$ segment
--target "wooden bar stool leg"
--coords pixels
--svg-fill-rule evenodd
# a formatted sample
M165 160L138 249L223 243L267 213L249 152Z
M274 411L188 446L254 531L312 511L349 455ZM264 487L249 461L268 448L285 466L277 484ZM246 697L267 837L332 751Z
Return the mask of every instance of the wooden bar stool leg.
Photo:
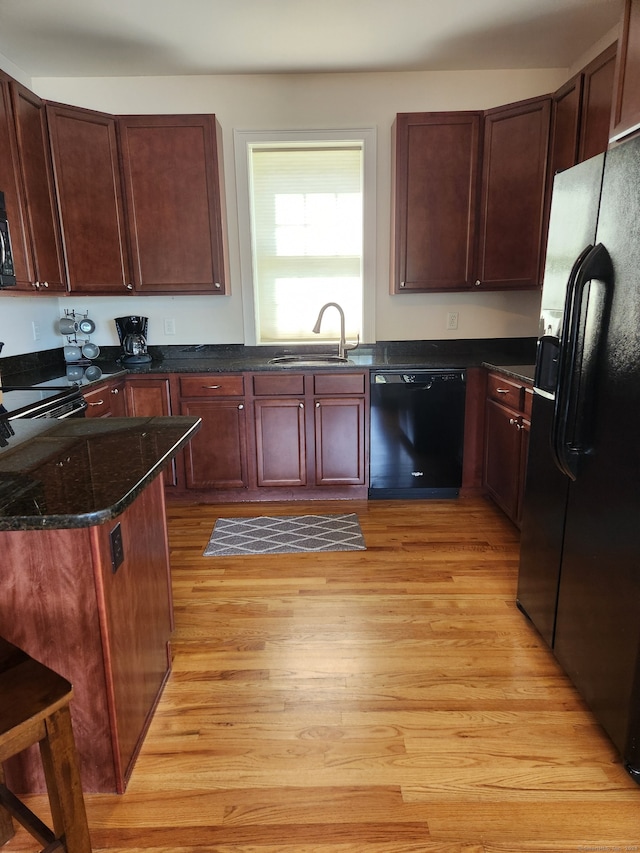
M40 743L40 750L44 769L55 832L56 836L64 836L67 853L91 853L91 846L70 715L69 706L64 706L47 718L45 724L47 735Z
M0 803L0 846L6 843L15 833L15 828L11 817L8 811ZM4 784L4 773L1 763L0 766L0 784Z

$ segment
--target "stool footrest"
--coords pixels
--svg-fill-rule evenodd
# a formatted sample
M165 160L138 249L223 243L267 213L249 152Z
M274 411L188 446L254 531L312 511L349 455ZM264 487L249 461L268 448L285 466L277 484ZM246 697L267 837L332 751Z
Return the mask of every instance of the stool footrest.
M4 783L0 783L0 804L34 837L42 844L47 845L40 853L53 853L57 850L64 850L65 846L62 840L56 837L52 830L41 821L36 814L23 803L8 789Z

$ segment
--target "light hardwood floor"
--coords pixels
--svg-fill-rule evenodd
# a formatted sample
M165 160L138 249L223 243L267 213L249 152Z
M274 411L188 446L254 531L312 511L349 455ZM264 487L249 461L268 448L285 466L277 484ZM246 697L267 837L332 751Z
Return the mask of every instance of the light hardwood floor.
M446 502L340 502L168 507L176 615L173 670L125 795L87 795L86 800L94 849L110 853L215 851L229 853L519 853L640 850L640 788L627 777L614 750L530 624L515 607L518 532L489 501L466 499ZM201 557L216 517L341 512L358 512L367 551L238 558ZM5 851L35 849L21 831Z

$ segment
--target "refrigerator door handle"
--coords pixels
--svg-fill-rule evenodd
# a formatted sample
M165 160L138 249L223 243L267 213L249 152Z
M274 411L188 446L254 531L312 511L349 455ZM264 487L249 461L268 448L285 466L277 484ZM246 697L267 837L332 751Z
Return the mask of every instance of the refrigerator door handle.
M556 464L571 480L575 480L578 472L578 459L591 451L589 436L593 402L598 349L605 326L609 293L613 283L613 266L609 253L601 243L582 253L574 265L567 290L561 347L558 384L552 431L552 448Z

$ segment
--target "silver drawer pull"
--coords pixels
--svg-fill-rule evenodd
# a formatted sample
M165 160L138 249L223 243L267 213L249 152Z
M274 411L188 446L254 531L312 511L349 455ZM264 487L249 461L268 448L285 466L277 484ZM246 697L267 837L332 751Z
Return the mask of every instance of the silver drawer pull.
M510 393L510 389L506 389L498 388L496 390L497 393L502 394L508 394Z
M242 410L244 409L244 405L243 404L239 404L238 406L238 410Z
M203 386L202 385L203 389L209 390L213 390L220 389L221 387L221 385L210 385L208 386Z
M89 402L88 405L92 407L96 407L99 406L104 405L104 400L101 399L101 400L93 402Z

